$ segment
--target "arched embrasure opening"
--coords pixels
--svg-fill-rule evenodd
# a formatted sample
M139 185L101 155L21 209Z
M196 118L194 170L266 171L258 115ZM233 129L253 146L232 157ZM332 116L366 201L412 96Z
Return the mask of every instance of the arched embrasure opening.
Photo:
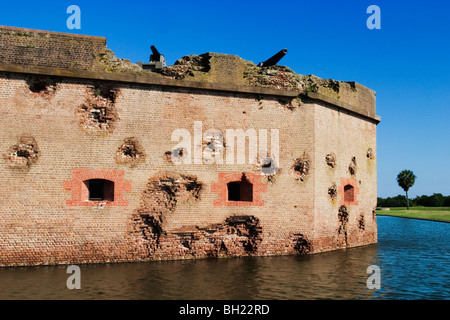
M228 195L227 201L232 201L239 202L237 201L248 202L253 202L253 184L246 180L247 179L243 179L240 181L229 182L227 185Z
M344 186L344 201L347 202L354 202L355 198L354 188L351 184Z
M103 201L114 202L114 182L112 181L100 179L92 179L90 180L84 181L84 185L86 186L87 190L87 201Z

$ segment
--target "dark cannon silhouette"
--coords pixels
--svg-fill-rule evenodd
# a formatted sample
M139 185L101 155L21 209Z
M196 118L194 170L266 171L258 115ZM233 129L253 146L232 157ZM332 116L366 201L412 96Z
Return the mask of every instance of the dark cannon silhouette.
M276 65L287 53L288 51L287 49L283 49L275 55L267 60L267 61L259 63L258 66L258 67L265 68L263 67L268 67Z
M140 62L136 63L139 65L145 70L159 71L163 68L166 67L166 61L164 55L161 54L153 44L151 47L152 54L150 55L150 59L149 63L144 63Z

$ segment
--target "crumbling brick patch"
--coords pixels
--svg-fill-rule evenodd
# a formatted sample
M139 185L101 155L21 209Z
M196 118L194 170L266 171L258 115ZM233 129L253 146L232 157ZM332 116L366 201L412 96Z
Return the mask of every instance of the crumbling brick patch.
M40 151L37 143L34 137L30 135L25 134L20 137L19 143L10 147L4 157L7 161L10 168L18 168L18 169L31 167L31 165L37 162L40 155Z
M144 71L139 65L131 63L131 61L126 59L120 59L115 56L114 52L109 49L105 49L97 55L97 59L99 63L104 69L105 71L113 73L125 73L140 74Z
M338 217L338 232L339 238L343 239L344 244L347 245L348 243L348 238L347 231L349 219L349 215L348 210L346 206L342 206L339 208Z
M214 162L219 163L223 161L223 157L225 153L226 147L225 143L224 143L222 134L219 132L212 132L206 136L202 143L202 150L203 160L205 164L214 163ZM173 153L175 157L177 157L177 150L174 150ZM178 154L180 157L182 154Z
M259 219L252 216L234 216L226 219L225 224L227 228L227 234L235 235L245 238L240 241L245 251L251 253L256 251L258 247L259 242L262 240L260 236L262 231L261 227L259 227Z
M365 221L364 214L361 214L358 220L358 227L360 231L364 231L365 229Z
M277 99L276 99L280 106L287 109L291 111L293 111L300 106L301 102L300 98L279 97L278 97Z
M174 65L165 67L161 70L161 74L166 77L174 79L183 79L189 76L195 76L195 73L198 72L207 73L210 69L210 56L206 54L202 55L189 55L182 58L176 61Z
M137 138L132 137L128 138L125 138L123 143L118 149L116 155L116 162L119 164L133 164L131 165L137 164L145 160L146 155L143 147Z
M333 202L336 201L338 194L338 189L336 183L332 183L334 184L328 188L328 195Z
M140 233L142 237L145 241L146 251L147 249L147 255L151 255L158 250L160 242L160 238L164 233L162 225L161 217L156 217L151 215L140 213L142 214L134 215L133 219L135 226L135 230Z
M142 198L142 202L140 210L141 213L160 216L167 212L174 210L179 201L194 199L198 199L202 186L195 176L181 174L173 172L160 172L150 179L144 192Z
M166 152L162 155L162 159L167 162L172 162L172 151L168 151Z
M309 174L311 161L309 155L307 155L305 151L304 154L300 157L296 159L292 167L291 168L291 172L295 179L301 181L305 181L308 174Z
M301 84L301 76L298 75L289 68L281 65L276 65L264 68L257 67L257 66L248 61L246 73L245 71L244 76L248 85L254 86L273 87L271 88L294 90L298 89Z
M322 79L312 75L308 75L310 76L303 76L302 78L302 82L307 92L317 92L319 89L321 87L330 89L338 95L341 89L342 82L331 79ZM355 84L354 83L350 84L349 82L349 86L356 90Z
M175 230L168 231L164 229L165 213L174 209L174 204L171 197L178 192L169 192L170 195L163 196L160 191L166 193L168 189L157 187L152 180L149 185L155 196L151 204L148 197L144 196L142 206L137 212L133 219L136 234L144 240L148 256L154 259L160 259L164 260L173 259L198 258L212 258L236 256L248 256L256 254L262 238L262 229L259 219L253 216L233 216L228 218L222 223L212 224L205 226L185 226ZM192 192L190 188L186 186L186 192ZM191 196L195 198L195 191Z
M369 148L367 152L367 155L366 155L369 160L373 160L375 157L374 153L372 148Z
M326 87L330 88L337 93L339 93L340 89L340 82L332 79L329 79L326 84Z
M267 155L266 157L261 160L257 159L256 163L254 166L254 171L260 174L262 177L264 183L275 183L276 181L276 177L277 175L281 170L276 162L270 155Z
M302 234L295 234L294 243L294 249L298 254L303 255L309 254L311 252L312 248L310 241Z
M180 163L185 153L186 152L184 148L178 148L171 151L167 151L162 155L162 159L167 162L170 163Z
M118 93L117 89L105 86L96 86L92 87L89 87L86 93L86 101L75 111L80 120L80 126L88 132L91 133L109 133L113 131L116 123L119 119L115 106L115 101Z
M357 169L356 157L352 157L351 161L348 168L349 172L352 176L356 175Z
M336 156L333 152L329 154L328 154L325 159L328 166L332 168L335 168L336 166Z
M42 76L30 76L26 79L28 86L28 87L32 94L34 94L45 97L49 97L53 95L55 93L56 89L56 80L50 77Z
M257 254L258 248L262 240L262 230L259 219L253 216L233 216L228 218L222 223L208 225L203 227L195 226L186 226L163 235L160 240L162 249L159 255L172 258L211 258L251 256Z
M174 211L179 202L199 199L200 192L202 188L202 184L197 181L197 177L173 172L161 172L149 179L147 186L142 195L141 205L134 217L135 229L137 233L142 235L146 241L149 251L149 255L153 254L159 247L161 235L165 233L164 228L165 219L167 215Z

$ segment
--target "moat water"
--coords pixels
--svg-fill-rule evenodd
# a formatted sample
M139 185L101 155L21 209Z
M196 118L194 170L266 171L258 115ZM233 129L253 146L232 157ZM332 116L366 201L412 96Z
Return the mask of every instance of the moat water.
M379 244L369 246L308 256L300 256L164 262L158 262L80 266L81 276L81 290L69 290L66 285L68 277L67 266L23 268L0 268L0 299L5 300L65 299L88 300L100 299L151 300L256 300L367 299L427 299L450 300L450 224L435 222L388 217L378 217ZM380 267L380 289L368 289L366 280L373 275L367 273L368 267L373 265Z

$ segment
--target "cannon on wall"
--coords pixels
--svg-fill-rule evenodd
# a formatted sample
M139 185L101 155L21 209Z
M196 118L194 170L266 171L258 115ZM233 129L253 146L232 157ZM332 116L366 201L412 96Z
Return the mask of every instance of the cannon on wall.
M142 63L140 62L136 64L140 65L144 70L160 71L163 67L166 67L166 61L164 55L161 54L153 44L151 47L152 54L150 55L150 59L149 63Z
M153 62L159 62L164 63L164 67L165 65L165 59L163 55L162 56L153 44L151 47L152 55L150 55L150 63Z
M287 49L283 49L275 55L264 62L259 63L258 66L259 67L263 68L265 67L269 67L275 65L286 55L288 51Z

